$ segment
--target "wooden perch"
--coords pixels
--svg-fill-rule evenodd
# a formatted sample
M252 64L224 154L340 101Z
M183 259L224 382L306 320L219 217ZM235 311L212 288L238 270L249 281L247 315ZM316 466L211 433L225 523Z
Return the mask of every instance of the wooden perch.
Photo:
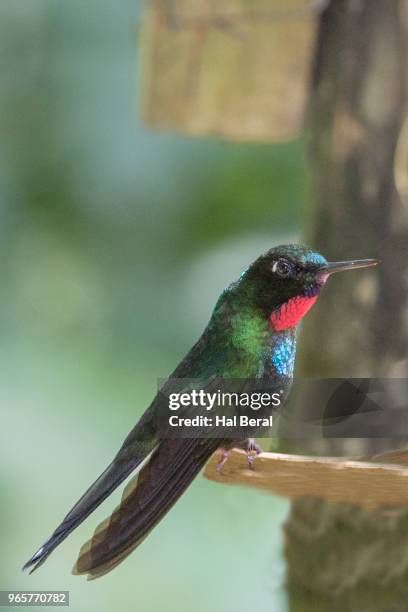
M332 502L341 502L357 505L367 510L375 510L379 508L392 508L408 506L408 465L391 464L394 459L401 460L401 453L393 453L377 457L381 462L346 460L342 458L313 457L265 452L255 459L253 470L248 469L247 456L243 451L234 449L219 475L216 469L220 454L215 453L206 466L203 476L218 483L250 486L292 499L306 496L319 498ZM408 452L401 452L407 464ZM388 456L390 460L390 464L386 463Z
M401 466L408 465L408 449L399 449L376 455L368 459L369 461L377 463L393 464L397 464Z

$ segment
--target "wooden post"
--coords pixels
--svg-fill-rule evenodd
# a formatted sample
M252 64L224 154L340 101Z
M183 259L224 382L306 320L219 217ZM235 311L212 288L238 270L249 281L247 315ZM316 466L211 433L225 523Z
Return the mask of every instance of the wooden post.
M407 112L408 41L406 0L369 0L333 0L322 16L318 44L309 122L310 144L309 148L310 190L308 205L305 212L306 240L331 259L379 257L383 264L374 271L367 271L364 277L352 274L338 276L335 283L330 283L318 305L305 322L300 348L301 374L308 376L408 376L408 208L402 202L395 184L396 151Z

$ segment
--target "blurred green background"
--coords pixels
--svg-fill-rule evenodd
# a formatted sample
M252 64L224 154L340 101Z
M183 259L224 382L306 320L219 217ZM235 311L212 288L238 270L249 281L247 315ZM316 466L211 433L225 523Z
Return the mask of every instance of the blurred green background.
M1 589L69 589L72 610L123 610L196 612L246 611L256 602L257 608L286 610L281 527L289 507L286 501L249 490L221 487L200 478L136 553L119 568L101 580L89 583L69 573L80 547L100 521L121 499L118 491L63 544L41 570L30 576L20 572L23 564L115 454L125 436L153 396L158 378L168 374L201 333L218 293L257 255L279 242L298 238L304 187L302 142L273 146L240 145L154 133L145 128L138 117L138 31L142 8L136 0L107 1L3 0L0 5L1 84L0 89L0 183L1 349L0 389L3 419L1 451L2 496L1 547Z

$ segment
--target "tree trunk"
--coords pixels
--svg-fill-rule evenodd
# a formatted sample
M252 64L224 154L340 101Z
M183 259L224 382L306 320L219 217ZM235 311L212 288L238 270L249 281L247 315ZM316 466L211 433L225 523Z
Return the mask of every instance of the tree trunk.
M339 275L326 289L320 303L306 321L300 348L300 374L308 376L375 376L406 377L408 372L408 213L397 192L394 174L396 150L406 112L408 2L404 0L333 0L321 18L310 113L310 205L307 209L307 241L331 259L378 257L383 263L379 268L362 274L354 273ZM408 511L386 517L382 512L367 512L354 507L308 499L295 502L286 529L287 582L292 611L401 611L408 610Z
M356 0L334 0L322 16L316 59L310 118L310 169L311 197L307 208L306 235L309 242L326 256L337 260L364 257L377 257L382 260L381 266L365 273L341 274L327 287L320 303L308 317L300 344L302 373L308 376L408 376L408 210L402 203L395 185L394 172L395 152L406 112L407 52L407 31L404 26L403 9L408 12L406 0L371 0L367 2Z

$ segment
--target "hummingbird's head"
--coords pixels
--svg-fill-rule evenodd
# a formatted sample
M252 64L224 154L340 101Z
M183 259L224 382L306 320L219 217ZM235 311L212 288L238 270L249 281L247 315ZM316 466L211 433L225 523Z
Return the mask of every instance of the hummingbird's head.
M260 309L269 319L271 326L277 331L295 327L300 320L314 304L329 276L334 272L372 266L380 262L374 259L369 259L330 263L323 256L307 247L302 245L291 244L274 247L256 260L241 277L239 283L240 289L253 305Z

